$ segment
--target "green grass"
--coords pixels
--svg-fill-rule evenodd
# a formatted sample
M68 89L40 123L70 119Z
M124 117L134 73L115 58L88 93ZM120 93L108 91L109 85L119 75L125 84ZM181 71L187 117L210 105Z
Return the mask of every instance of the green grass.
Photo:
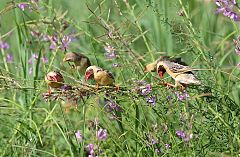
M240 61L240 57L235 53L233 41L239 34L239 22L235 22L224 16L215 14L216 6L214 2L201 1L165 0L120 1L97 0L85 1L73 0L69 1L59 0L42 0L35 4L29 4L36 9L23 11L15 6L23 1L16 1L0 0L0 38L10 44L10 49L6 50L1 49L0 58L0 129L0 156L88 156L86 146L92 142L95 146L95 155L102 156L222 156L235 156L239 154L240 139L239 134L240 112L240 71L236 66ZM82 98L75 93L74 97L80 99L77 103L77 108L72 107L69 112L65 112L67 98L45 101L41 95L49 90L43 78L49 71L58 70L63 74L66 83L79 87L83 79L83 75L70 68L68 64L62 62L65 52L62 48L50 51L50 41L43 41L31 35L31 31L36 31L46 35L57 35L59 39L70 34L75 37L66 50L80 52L89 57L92 63L110 71L114 74L116 84L120 84L120 92L110 92L111 98L122 108L122 112L117 111L107 112L104 106L104 100L109 98L103 90ZM158 83L162 81L155 73L143 73L145 65L155 60L162 55L180 57L189 65L197 69L197 77L203 82L203 86L186 88L189 96L186 100L180 101L174 93L180 89L169 89ZM145 97L138 94L134 80L144 80L152 85L153 89L149 95L156 95L157 99L155 106L147 103ZM117 50L119 56L111 60L106 59L104 47L107 42ZM104 141L97 140L96 133L100 128L107 129L108 139ZM194 134L188 142L175 136L178 129L184 131L187 135ZM81 130L83 141L79 142L74 135L77 130ZM98 125L91 129L87 126L96 119L100 121ZM6 57L10 52L14 58L13 63L8 63ZM28 64L32 54L37 54L39 59L33 59L33 64ZM148 137L153 137L158 143L151 145ZM43 63L41 57L48 57L49 63ZM116 68L111 67L114 62L123 66ZM167 74L163 80L174 82ZM171 144L171 149L165 149L165 144ZM177 15L178 11L184 11L184 16ZM111 119L112 114L116 115L118 119ZM97 152L97 146L101 149L101 153ZM156 149L161 149L160 153L156 153ZM67 23L67 29L62 28ZM32 74L28 73L32 67ZM204 96L211 92L211 96Z

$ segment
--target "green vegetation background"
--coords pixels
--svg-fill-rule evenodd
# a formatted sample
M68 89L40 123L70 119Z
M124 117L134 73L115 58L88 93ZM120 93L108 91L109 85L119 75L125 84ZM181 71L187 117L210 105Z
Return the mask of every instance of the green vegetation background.
M233 40L239 35L239 23L214 13L216 9L215 2L204 0L183 1L179 0L143 0L139 1L99 0L82 1L76 0L42 0L38 3L39 9L31 12L27 9L23 11L16 7L11 7L21 2L15 0L13 4L6 0L0 0L0 37L11 45L8 51L1 50L0 71L1 90L0 95L0 152L1 156L83 156L88 151L83 151L87 144L93 143L101 148L102 152L100 156L216 156L226 155L235 156L239 153L239 117L240 98L239 70L236 66L240 61L240 57L235 54ZM42 97L42 93L47 92L48 88L44 81L45 74L51 70L61 70L68 84L77 85L82 78L81 74L76 73L68 64L62 63L64 51L60 49L50 52L49 43L40 41L33 38L30 33L33 30L52 35L55 33L60 36L74 32L75 40L68 46L68 51L80 52L89 57L92 63L109 70L114 74L117 84L129 88L135 88L134 80L144 80L152 84L154 88L151 94L157 95L156 107L148 104L145 98L134 94L126 95L119 95L115 93L117 103L123 108L120 120L109 120L110 113L106 112L101 101L104 97L104 93L86 98L85 102L79 102L77 109L72 109L69 113L64 112L64 102L59 100L45 102ZM179 101L173 90L157 84L161 81L156 74L143 73L144 66L158 58L164 51L166 56L181 57L188 65L199 69L196 74L205 86L188 88L189 98L183 101ZM96 131L87 128L88 122L96 118L100 121L100 127L108 130L108 140L99 142L95 137ZM120 57L108 61L105 56L104 44L108 43L115 47ZM44 64L40 60L34 61L33 65L27 63L33 53L48 57L50 63ZM176 136L176 130L184 130L188 135L193 133L193 137L188 143ZM74 134L77 130L81 130L84 137L83 142L78 142ZM149 145L149 134L159 141L156 145ZM13 64L7 63L6 56L9 53L13 54L14 60ZM60 31L65 20L70 26L64 31ZM112 68L113 63L123 64L121 68ZM171 144L171 149L165 149L165 144ZM29 69L33 66L33 73L29 75ZM161 149L161 154L156 152L157 147ZM153 125L157 126L158 130L154 132ZM206 93L211 93L211 96L202 96ZM108 33L112 38L105 38ZM174 81L169 78L164 78L168 81ZM169 95L173 100L167 100ZM179 16L181 12L183 16Z

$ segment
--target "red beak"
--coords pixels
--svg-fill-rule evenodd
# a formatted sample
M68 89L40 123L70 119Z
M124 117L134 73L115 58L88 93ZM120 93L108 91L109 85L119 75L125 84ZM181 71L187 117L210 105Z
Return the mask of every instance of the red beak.
M51 81L53 81L57 82L57 78L56 77L58 76L50 76Z
M86 82L89 78L85 73L85 80Z
M161 71L158 72L158 73L161 79L162 77L163 79L163 74L165 74Z
M145 67L144 72L147 72L147 69Z
M89 80L92 74L92 73L87 72L85 75L85 81Z

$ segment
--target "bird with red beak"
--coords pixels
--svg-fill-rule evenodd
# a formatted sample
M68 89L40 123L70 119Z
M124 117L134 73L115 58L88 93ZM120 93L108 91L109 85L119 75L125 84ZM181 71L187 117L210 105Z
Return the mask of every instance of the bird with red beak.
M182 64L167 60L162 60L164 61L159 61L157 64L157 71L160 77L164 77L163 76L166 71L175 81L175 85L173 85L169 83L167 83L167 86L171 86L176 88L179 84L180 85L182 90L188 85L194 84L196 85L200 85L201 83L195 76L192 71L193 69L185 64L184 62L181 62Z
M52 87L53 88L59 88L63 85L64 81L64 79L61 73L57 71L52 71L48 73L45 77L45 81L47 82L48 86Z
M112 74L108 71L96 66L91 66L87 68L85 74L85 81L87 81L91 78L93 77L96 82L96 87L98 90L99 86L114 86L114 78Z
M64 79L61 73L57 71L53 71L49 72L45 77L45 80L49 87L56 89L57 89L63 86L64 84ZM49 90L48 93L51 94L51 90Z

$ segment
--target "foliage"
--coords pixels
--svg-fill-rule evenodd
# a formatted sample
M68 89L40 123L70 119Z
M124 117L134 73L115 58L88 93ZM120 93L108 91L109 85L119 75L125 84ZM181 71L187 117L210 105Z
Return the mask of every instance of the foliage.
M46 0L13 1L1 0L0 5L0 46L1 50L0 73L0 109L1 130L0 135L0 156L150 156L218 156L222 155L237 156L239 152L240 141L239 137L240 109L239 63L240 61L238 45L239 24L236 17L239 9L236 2L234 10L226 17L214 12L221 7L210 1L154 0L137 1L99 0L82 1ZM66 83L74 87L79 87L83 81L83 75L62 61L65 53L70 51L79 52L89 57L92 64L97 65L112 72L115 78L116 85L120 85L120 92L103 88L98 91L91 89L92 94L82 97L77 94L70 95L71 99L60 91L53 93L62 96L45 100L43 95L48 89L43 77L50 71L59 70L63 75ZM182 93L179 89L167 88L161 84L162 80L154 73L144 73L143 68L149 63L155 61L160 55L168 55L174 57L181 57L190 66L196 68L197 77L203 82L203 86L191 86ZM165 77L165 81L174 81L169 77ZM70 109L65 107L71 103ZM235 10L234 18L231 18Z

